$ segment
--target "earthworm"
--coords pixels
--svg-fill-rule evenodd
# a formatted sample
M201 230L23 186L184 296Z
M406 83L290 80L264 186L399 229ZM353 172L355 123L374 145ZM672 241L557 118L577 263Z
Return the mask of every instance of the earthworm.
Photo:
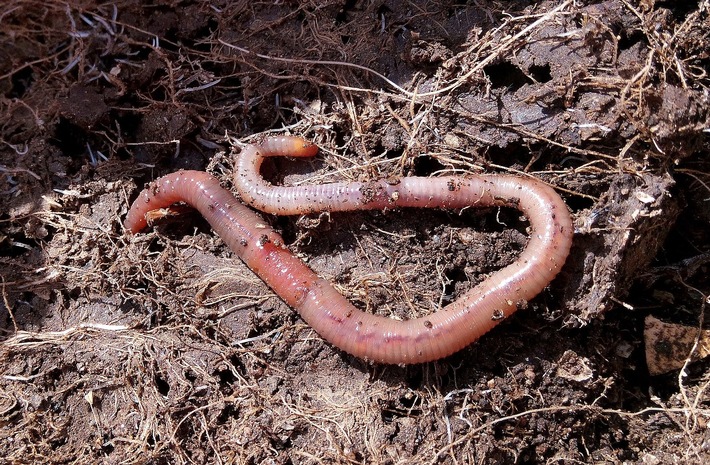
M431 361L447 356L471 344L539 293L558 273L567 258L572 243L573 227L567 206L552 188L534 179L508 175L478 175L434 177L406 177L368 182L352 182L294 187L277 187L266 182L258 172L265 156L311 157L317 153L317 147L297 137L271 137L256 145L249 145L242 150L236 162L235 185L244 201L265 212L284 215L293 215L324 211L338 211L408 207L457 209L468 207L510 207L518 209L528 218L530 234L527 246L514 262L494 273L453 302L433 314L404 321L398 321L359 310L286 248L282 237L254 212L221 187L217 179L204 172L183 171L167 175L151 183L131 206L124 225L132 234L146 227L145 213L182 201L197 209L234 252L290 306L325 339L337 347L355 356L382 363L409 364Z

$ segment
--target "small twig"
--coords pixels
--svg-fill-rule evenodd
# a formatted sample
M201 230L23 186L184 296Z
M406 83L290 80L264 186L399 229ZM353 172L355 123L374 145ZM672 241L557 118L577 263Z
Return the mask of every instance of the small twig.
M18 326L11 307L7 296L5 278L1 274L0 277L2 288L2 296L4 304L9 314L13 324L14 330L17 335L18 331Z

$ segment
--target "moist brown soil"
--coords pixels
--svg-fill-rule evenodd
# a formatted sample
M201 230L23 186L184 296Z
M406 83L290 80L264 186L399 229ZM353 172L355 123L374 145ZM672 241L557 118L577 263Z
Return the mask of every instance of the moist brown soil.
M644 355L645 317L702 328L710 289L710 93L710 4L706 1L666 2L653 0L474 2L341 1L337 2L59 1L17 0L0 8L0 463L238 463L242 464L703 463L710 462L710 362L701 360L661 376L650 376ZM498 172L533 176L555 187L573 212L576 228L572 252L561 274L542 294L478 342L445 360L414 366L382 366L352 357L325 342L234 256L200 216L188 211L163 219L151 230L129 238L120 222L144 183L180 168L209 170L231 188L231 158L242 144L282 132L303 135L322 147L317 160L269 162L263 174L277 184L455 173ZM290 248L362 309L404 319L431 313L515 258L526 243L526 222L516 211L468 209L461 211L383 211L265 218L282 231Z

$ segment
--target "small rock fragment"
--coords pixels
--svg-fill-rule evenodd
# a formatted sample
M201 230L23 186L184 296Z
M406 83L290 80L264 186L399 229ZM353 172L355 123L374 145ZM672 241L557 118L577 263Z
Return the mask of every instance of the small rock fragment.
M645 342L646 360L649 372L652 376L659 375L682 368L690 355L692 361L697 361L710 355L710 330L701 330L697 348L691 355L691 351L698 335L699 328L695 327L676 324L666 323L652 316L648 316L645 320L644 338Z

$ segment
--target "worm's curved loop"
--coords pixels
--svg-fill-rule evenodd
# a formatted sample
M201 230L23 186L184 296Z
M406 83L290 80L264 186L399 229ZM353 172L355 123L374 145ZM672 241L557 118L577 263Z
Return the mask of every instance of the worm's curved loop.
M451 354L472 343L537 294L556 276L567 258L571 246L573 231L572 221L566 205L553 189L536 180L506 175L454 176L432 178L404 177L396 181L385 180L292 187L273 186L263 179L259 172L264 156L315 156L318 147L298 137L273 137L243 149L237 160L234 183L243 200L258 209L272 214L293 215L324 211L344 211L406 207L431 208L453 208L503 206L519 209L529 220L531 233L527 246L515 262L500 270L433 315L405 321L399 321L363 312L355 307L286 248L280 235L265 225L262 219L219 185L216 179L203 172L183 171L160 178L142 192L132 206L125 221L126 230L135 233L146 226L145 213L181 201L199 210L236 254L323 337L334 345L356 356L383 363L408 364L435 360Z

